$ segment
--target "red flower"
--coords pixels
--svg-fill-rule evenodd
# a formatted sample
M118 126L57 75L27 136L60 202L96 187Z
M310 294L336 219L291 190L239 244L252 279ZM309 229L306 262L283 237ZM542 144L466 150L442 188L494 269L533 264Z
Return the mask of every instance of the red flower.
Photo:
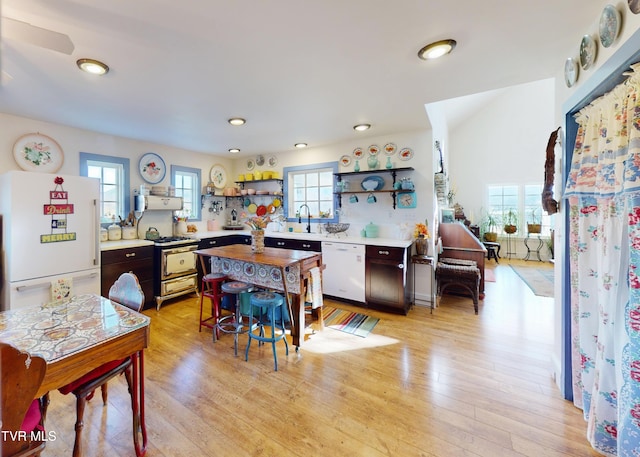
M639 419L640 419L640 404L635 404L637 405L634 405L633 409L630 410L630 413L634 418Z
M54 183L58 185L62 185L64 181L65 180L61 177L59 176L54 179Z
M609 433L613 438L617 438L617 430L616 426L610 424L605 426L605 431Z

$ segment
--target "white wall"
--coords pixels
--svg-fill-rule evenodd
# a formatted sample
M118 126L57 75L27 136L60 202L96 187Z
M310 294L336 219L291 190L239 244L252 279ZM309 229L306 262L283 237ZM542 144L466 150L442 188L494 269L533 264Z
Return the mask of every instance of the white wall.
M38 132L49 136L58 142L64 153L64 162L58 174L79 175L79 153L83 152L129 158L130 162L130 179L132 190L144 183L138 171L139 160L147 151L159 154L166 163L167 173L164 179L159 185L170 185L169 169L172 164L202 169L202 182L207 183L211 166L217 163L221 164L228 170L232 170L232 161L226 158L174 148L152 143L134 140L58 125L0 113L0 152L0 173L7 171L20 169L13 157L13 146L16 140L24 134ZM139 231L142 237L149 226L156 226L163 235L172 235L172 212L159 211L161 212L147 212L142 218ZM203 213L204 218L214 217L206 209ZM206 221L197 225L206 226Z

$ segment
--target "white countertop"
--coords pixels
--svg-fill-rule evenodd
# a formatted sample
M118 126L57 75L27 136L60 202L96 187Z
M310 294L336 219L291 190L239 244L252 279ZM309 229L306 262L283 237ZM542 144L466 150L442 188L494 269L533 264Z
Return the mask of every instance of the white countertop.
M100 243L100 247L101 251L107 251L111 250L131 248L145 246L153 246L154 242L150 240L140 239L133 239L131 240L105 241Z
M265 237L288 239L295 239L311 241L328 241L336 243L344 243L380 246L398 247L405 248L410 246L414 240L400 240L393 238L366 238L358 235L332 234L325 234L298 232L273 232L265 231ZM250 235L250 230L221 230L217 231L207 231L197 232L191 235L198 239L214 238L223 236L238 235Z
M332 234L327 234L292 232L265 232L265 237L288 239L295 239L311 241L329 241L335 243L343 243L408 248L413 242L413 240L400 240L393 238L366 238L358 235L352 236L341 234L336 235ZM101 251L105 251L138 247L145 246L153 246L154 242L150 240L140 239L134 239L132 240L104 241L100 243ZM199 240L202 239L228 236L235 235L243 235L250 236L250 230L219 230L217 231L204 231L192 233L187 235Z

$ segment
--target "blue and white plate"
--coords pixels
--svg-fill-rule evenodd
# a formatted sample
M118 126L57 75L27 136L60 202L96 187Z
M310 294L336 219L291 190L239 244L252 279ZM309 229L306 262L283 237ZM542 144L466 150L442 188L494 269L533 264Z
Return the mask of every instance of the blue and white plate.
M369 176L361 181L361 187L366 191L376 191L382 189L384 186L384 179L379 176Z

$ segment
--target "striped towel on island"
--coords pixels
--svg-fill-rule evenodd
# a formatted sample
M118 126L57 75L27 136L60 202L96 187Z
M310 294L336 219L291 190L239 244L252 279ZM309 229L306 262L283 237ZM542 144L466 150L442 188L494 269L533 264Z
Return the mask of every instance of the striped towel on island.
M61 302L70 299L73 295L73 282L72 278L62 278L51 281L51 302Z
M305 298L306 303L311 303L312 309L321 308L323 305L322 284L321 281L321 271L319 267L315 267L310 270L309 284L307 290L307 294Z

